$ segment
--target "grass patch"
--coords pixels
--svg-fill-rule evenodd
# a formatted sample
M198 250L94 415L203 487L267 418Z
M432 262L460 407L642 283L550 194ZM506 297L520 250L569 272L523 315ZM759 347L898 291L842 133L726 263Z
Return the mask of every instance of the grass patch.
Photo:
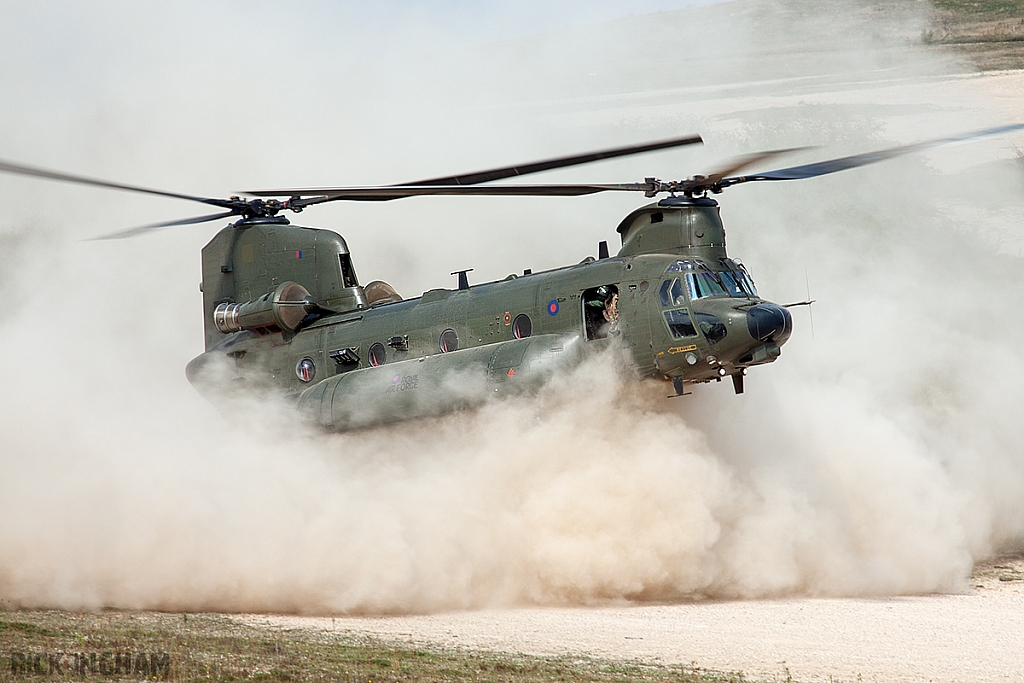
M82 614L53 611L0 612L0 681L65 680L137 680L144 678L179 681L282 681L449 682L453 681L539 683L576 681L610 683L638 681L688 683L737 683L747 680L740 674L725 674L687 667L611 661L577 657L539 657L464 650L452 650L388 642L349 633L340 634L301 629L294 630L252 626L224 615L175 615L145 612L109 612ZM145 668L153 657L161 663L153 670L132 671L141 656ZM75 670L75 662L90 661L93 669ZM47 669L56 656L57 670Z
M1022 13L1020 0L932 0L933 5L940 10L969 19L981 20L1004 19L1021 19Z
M1017 69L1024 68L1024 15L1020 0L932 0L931 27L922 33L922 43L957 52L971 60L979 69L986 70Z

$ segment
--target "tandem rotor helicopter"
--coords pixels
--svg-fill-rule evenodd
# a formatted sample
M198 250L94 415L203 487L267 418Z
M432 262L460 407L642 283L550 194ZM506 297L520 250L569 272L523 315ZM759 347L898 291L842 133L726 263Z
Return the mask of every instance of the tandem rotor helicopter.
M302 412L328 430L346 430L442 413L477 404L489 397L534 389L554 373L573 367L612 344L620 344L636 376L670 381L676 396L685 394L687 385L731 378L735 393L743 393L747 369L776 361L793 330L789 307L812 303L775 304L760 296L745 265L727 254L724 227L713 195L747 182L808 179L866 165L934 147L1024 129L1023 123L761 173L737 176L741 170L793 150L779 150L748 155L709 175L671 182L647 177L643 182L620 184L492 184L505 179L634 154L703 143L696 135L391 186L330 187L252 191L223 200L145 188L0 161L1 172L194 201L222 209L219 213L137 227L100 238L128 237L161 228L235 218L201 250L205 352L188 363L185 374L196 389L216 404L236 391L279 392L295 400ZM573 196L622 191L667 196L634 210L617 225L622 245L613 257L602 240L598 258L543 272L526 271L499 281L470 285L467 271L459 271L457 289L433 289L407 300L382 280L360 285L346 241L334 231L292 225L281 213L333 201L384 201L426 195Z

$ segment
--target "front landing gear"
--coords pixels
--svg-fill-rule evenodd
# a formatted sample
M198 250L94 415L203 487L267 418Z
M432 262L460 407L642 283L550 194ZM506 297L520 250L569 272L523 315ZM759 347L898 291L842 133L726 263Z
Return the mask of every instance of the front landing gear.
M675 394L668 397L671 398L682 396L689 395L693 392L686 392L685 390L684 379L682 375L672 378L672 383Z

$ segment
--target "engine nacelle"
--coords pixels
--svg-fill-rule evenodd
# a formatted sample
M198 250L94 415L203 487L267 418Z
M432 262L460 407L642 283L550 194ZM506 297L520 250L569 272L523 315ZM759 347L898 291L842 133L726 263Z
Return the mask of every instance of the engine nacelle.
M313 299L306 288L294 282L284 282L258 299L244 303L222 303L213 310L213 321L217 330L224 334L247 330L263 334L285 331L292 332L315 306Z

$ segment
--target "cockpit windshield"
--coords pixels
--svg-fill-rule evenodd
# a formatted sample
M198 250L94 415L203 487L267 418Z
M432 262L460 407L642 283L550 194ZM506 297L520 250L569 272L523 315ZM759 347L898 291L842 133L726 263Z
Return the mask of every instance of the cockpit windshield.
M675 261L667 268L666 273L680 273L681 277L663 282L660 292L663 306L678 305L682 303L682 284L684 283L690 300L713 297L729 297L748 298L757 297L757 292L750 277L742 263L724 258L720 260L722 270L712 270L705 263L696 260L682 259Z
M691 300L703 298L729 296L720 278L716 277L716 274L706 270L702 270L695 272L685 273L684 278L686 282L688 292Z
M756 288L750 275L743 263L738 260L724 258L719 260L726 270L720 271L719 274L726 283L731 292L743 292L730 295L732 296L745 296L753 298L757 298L758 296ZM734 285L729 287L730 282Z

